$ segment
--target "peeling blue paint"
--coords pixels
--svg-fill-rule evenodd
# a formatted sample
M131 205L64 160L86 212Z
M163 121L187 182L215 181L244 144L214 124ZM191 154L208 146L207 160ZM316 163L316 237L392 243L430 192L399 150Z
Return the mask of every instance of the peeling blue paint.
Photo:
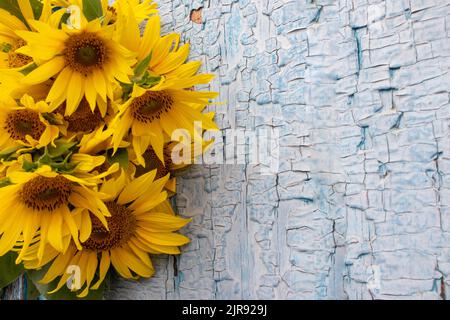
M230 62L238 58L239 52L239 42L240 34L242 29L241 22L241 17L239 7L235 5L232 6L231 14L227 21L225 26L227 43L227 56Z
M361 129L361 139L357 146L358 149L361 150L367 150L367 145L368 133L369 127L367 126L362 126Z
M359 74L361 69L362 69L362 62L363 56L362 51L360 34L358 33L365 27L353 27L352 30L356 45L356 49L357 67L357 74Z
M450 218L448 198L449 82L449 12L440 0L415 1L401 0L352 1L337 1L195 0L195 6L204 6L204 30L188 22L190 3L161 0L159 4L168 27L176 25L184 31L193 48L192 59L204 60L204 72L215 72L218 76L210 89L221 92L220 101L227 101L228 105L212 105L219 127L225 130L236 127L251 132L257 128L279 129L281 162L278 172L264 177L253 165L227 165L195 166L177 176L179 213L195 218L183 231L193 240L185 247L178 268L183 274L183 285L172 281L171 266L163 259L155 277L146 286L146 297L177 299L394 299L440 299L449 289L450 264L448 254L450 239ZM114 293L124 298L124 285ZM142 290L142 286L126 283L132 288ZM129 289L128 294L139 296L136 290Z
M390 128L391 129L396 129L400 128L400 124L403 117L403 112L400 112L394 123Z
M176 290L178 289L180 285L184 280L184 273L181 271L179 271L177 276L175 277L174 278L174 286Z

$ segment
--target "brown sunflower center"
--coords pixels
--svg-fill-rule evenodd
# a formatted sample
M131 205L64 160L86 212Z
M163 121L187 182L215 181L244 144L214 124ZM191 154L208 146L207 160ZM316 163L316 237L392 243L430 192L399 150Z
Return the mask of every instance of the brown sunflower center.
M68 204L68 200L72 190L72 183L67 179L61 176L49 177L37 176L24 184L19 194L21 201L29 208L39 211L47 210L51 211Z
M37 112L30 110L16 110L11 112L6 116L5 125L4 129L7 131L12 139L25 141L26 136L29 135L36 140L40 140L39 139L45 130L45 124L41 122L39 115Z
M133 118L140 122L145 123L150 123L156 119L160 118L162 114L170 111L172 107L174 102L171 96L165 91L154 92L152 91L148 91L141 96L134 99L131 104L131 110Z
M14 52L18 49L26 45L26 42L22 39L17 39L13 44L11 48L8 52L8 60L9 68L19 68L24 66L32 62L33 60L32 58L23 54Z
M160 179L170 173L170 166L172 163L169 151L167 148L164 148L164 154L165 165L158 157L152 147L148 148L143 155L146 165L145 168L142 166L136 166L136 178L148 172L157 169L156 179Z
M109 202L105 203L111 214L111 217L107 217L106 219L108 223L109 232L97 218L91 215L92 227L92 232L90 238L82 245L85 249L98 251L109 250L123 245L134 235L137 226L137 222L130 209L115 202Z
M94 131L97 127L103 123L103 119L100 112L97 107L93 113L87 100L83 98L83 99L75 112L71 115L64 118L68 123L68 130L74 132L83 132L88 133ZM64 114L65 108L65 104L64 104L56 110L62 114Z
M92 73L96 69L101 69L107 61L107 46L103 39L94 33L84 32L79 34L73 35L66 41L64 54L67 64L75 71L83 74L86 76Z

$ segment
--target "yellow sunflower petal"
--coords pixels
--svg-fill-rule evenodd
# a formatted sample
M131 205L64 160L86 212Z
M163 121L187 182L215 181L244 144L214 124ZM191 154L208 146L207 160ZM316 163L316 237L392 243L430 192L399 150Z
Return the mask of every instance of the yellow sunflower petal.
M41 83L49 79L58 73L64 68L65 64L65 59L62 57L57 57L40 66L36 69L29 73L22 81L26 84L32 85Z
M98 289L105 278L111 263L109 252L106 251L102 251L102 253L100 263L99 278L97 282L91 287L92 290L96 290Z
M153 170L135 179L129 184L126 186L119 196L118 201L119 204L125 204L133 201L146 192L149 187L151 186L154 179L156 175L156 170Z
M63 251L62 233L62 229L63 221L62 212L58 211L56 211L51 213L51 217L48 232L47 239L48 237L48 242L57 250L61 252Z
M68 116L72 115L75 111L80 103L83 96L83 93L84 89L82 86L82 75L77 72L73 72L70 82L70 87L67 94L67 101L65 115Z

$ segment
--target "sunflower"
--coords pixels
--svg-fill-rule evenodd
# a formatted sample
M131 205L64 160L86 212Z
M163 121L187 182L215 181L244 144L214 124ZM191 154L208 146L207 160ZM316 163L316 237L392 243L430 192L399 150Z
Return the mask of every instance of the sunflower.
M106 160L106 156L95 156L87 154L79 153L74 153L70 158L69 164L73 164L74 168L74 173L77 177L81 178L90 176L92 171L98 167L103 165Z
M98 99L106 103L107 97L114 100L114 89L117 85L116 79L124 83L130 83L129 76L133 73L131 67L135 62L134 54L113 40L115 25L103 26L98 18L89 22L84 19L81 25L81 29L71 29L65 25L60 29L39 21L29 21L29 24L38 32L17 31L17 34L27 41L27 45L21 48L16 52L29 54L35 61L41 61L40 65L22 80L27 84L36 84L41 83L53 77L56 78L48 95L47 100L54 110L66 100L65 116L70 116L75 112L84 96L93 112L96 108Z
M0 42L1 46L0 57L0 68L5 69L16 68L20 68L25 66L32 62L32 58L16 52L16 50L22 47L26 44L24 40L17 36L15 32L17 30L28 30L27 26L18 18L3 9L0 9ZM23 4L30 3L27 1L19 1Z
M156 170L156 178L158 179L171 174L171 165L172 163L170 154L166 144L163 151L164 161L160 160L151 146L144 152L142 156L144 160L145 166L139 165L135 166L135 173L136 177L141 176L152 170ZM176 178L171 178L166 183L165 187L172 195L176 190ZM130 148L131 154L134 151ZM134 161L138 162L136 158Z
M194 159L204 153L207 149L212 144L213 140L208 141L202 141L199 143L192 143L188 145L181 144L178 142L172 141L165 144L163 152L164 161L160 160L151 146L146 150L142 156L145 162L145 166L137 164L135 176L138 177L152 170L157 170L156 178L160 178L168 174L172 176L178 171L185 168L191 164L194 164ZM176 192L176 178L170 178L164 187L173 194ZM133 153L131 149L132 161L134 162L138 162ZM187 158L182 154L185 150L191 154ZM173 159L173 152L177 152L176 156L182 159ZM175 149L181 149L179 150L174 150Z
M16 69L5 69L0 71L0 92L2 93L0 96L0 102L4 102L10 104L16 104L15 100L19 100L26 94L31 96L37 100L45 100L47 96L48 92L51 87L50 81L45 82L37 85L25 85L21 82L25 76L24 74Z
M149 18L150 16L158 13L157 9L158 5L151 0L119 0L114 2L112 6L108 6L107 10L113 13L113 19L116 20L118 11L123 12L128 12L128 10L131 10L135 19L138 24L141 24L144 20Z
M180 46L180 35L175 32L161 37L161 23L159 15L152 15L148 20L142 38L140 35L140 24L139 19L135 19L133 12L131 11L122 10L122 14L119 16L118 23L121 26L119 32L120 35L118 41L130 50L137 52L138 65L150 57L147 70L151 76L163 76L166 81L171 79L169 86L177 85L180 88L188 88L198 84L208 84L215 76L211 74L197 74L202 62L197 61L185 63L189 55L190 47L189 43Z
M37 257L40 261L43 257L44 249L47 243L57 251L64 252L68 249L69 241L63 241L63 234L70 234L77 248L82 249L79 239L79 230L91 221L83 221L83 225L74 220L73 213L87 210L106 227L107 223L105 217L110 215L108 208L102 201L107 196L95 190L100 179L105 176L117 170L117 166L113 168L107 173L100 176L93 176L82 179L70 174L60 174L55 172L48 166L43 166L34 172L28 172L12 170L8 170L7 175L10 184L0 189L0 196L2 200L0 207L0 257L18 245L22 245L16 263L20 263L32 243L38 239Z
M78 152L88 154L96 154L109 148L112 147L111 138L114 131L110 128L105 128L105 126L101 126L92 132L84 135L81 139L79 146L80 148Z
M26 41L16 34L16 31L25 31L30 30L28 25L24 22L4 9L0 9L0 69L21 69L33 62L32 58L24 54L15 51L26 45ZM54 25L62 16L64 12L59 12L54 14L53 18L49 21L51 16L51 10L49 2L46 0L43 1L43 8L40 17L35 17L29 0L16 0L21 14L25 20L32 19L39 19L42 21L48 21Z
M115 1L112 5L108 5L110 1L106 0L101 0L103 19L111 23L115 22L117 18L117 12L121 10L126 10L131 9L138 22L140 23L151 15L158 13L157 8L157 4L150 0L123 0ZM62 7L67 8L73 5L78 7L83 10L83 0L50 0L51 4L55 7Z
M213 145L214 139L208 140L203 140L193 141L187 145L183 143L173 141L169 143L165 146L165 153L170 157L169 164L169 168L171 172L175 172L183 169L194 163L196 158L203 154ZM185 155L184 153L185 151L190 154Z
M94 111L92 111L86 99L83 98L80 103L75 112L68 116L64 116L65 112L65 103L55 110L55 112L61 115L64 119L67 124L69 132L74 133L83 133L87 134L92 132L98 128L105 125L105 119L100 109L96 107Z
M130 129L132 133L131 141L139 164L145 167L145 161L142 155L146 151L150 145L160 160L164 161L163 151L164 141L171 138L173 133L178 129L182 129L187 130L191 137L199 134L196 129L196 123L201 123L202 129L211 130L218 130L216 125L207 114L202 114L201 110L209 103L209 99L216 97L218 93L210 92L205 92L191 91L175 88L166 88L163 90L157 90L151 89L147 90L135 85L130 99L118 108L120 111L117 117L113 120L111 125L114 129L113 138L114 152L118 149L123 140L127 135Z
M58 291L67 281L71 277L66 272L68 265L78 265L81 270L80 284L84 289L77 297L85 297L89 291L97 289L103 281L111 264L118 273L124 278L133 279L140 277L151 277L154 271L149 254L179 254L181 250L177 247L189 242L188 238L174 232L187 224L190 220L175 216L166 198L166 192L161 190L169 177L154 180L157 171L153 170L127 184L124 172L116 179L109 179L101 188L101 192L112 195L104 201L111 214L107 219L109 231L95 217L91 217L92 224L88 224L84 226L88 231L80 230L86 236L81 239L83 249L78 251L73 243L65 253L60 253L51 248L46 249L44 258L40 263L35 257L38 248L32 248L33 252L25 257L25 267L35 269L52 262L41 283L49 283L60 277L58 285L52 292ZM92 285L96 272L98 276L96 283Z
M10 106L8 103L0 103L0 150L24 146L25 147L43 147L52 143L59 136L60 128L56 125L50 123L43 115L49 111L49 107L45 102L41 101L35 103L34 99L28 95L24 95L20 101L20 105L15 104Z

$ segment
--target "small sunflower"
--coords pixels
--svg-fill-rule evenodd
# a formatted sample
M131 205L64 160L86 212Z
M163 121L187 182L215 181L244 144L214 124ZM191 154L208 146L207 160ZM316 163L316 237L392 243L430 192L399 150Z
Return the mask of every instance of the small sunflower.
M29 26L18 18L7 11L3 9L0 9L0 69L21 69L33 62L33 59L29 56L25 54L16 52L16 50L26 46L26 41L17 35L16 31L26 31L30 30ZM48 0L44 0L42 10L39 17L35 17L32 7L29 0L16 0L19 7L20 13L26 20L31 19L37 19L54 24L61 18L64 13L63 11L56 13L52 16L50 4Z
M17 53L16 50L26 45L25 41L19 38L15 39L12 39L7 42L4 40L0 40L2 43L2 47L0 53L0 67L1 69L5 68L10 69L20 68L24 67L33 62L33 59L30 57L20 53Z
M43 147L52 143L59 135L59 127L50 123L43 115L49 111L49 107L45 102L41 101L35 103L34 99L30 96L24 95L21 100L21 104L10 105L6 103L0 103L0 149L19 147Z
M62 29L55 28L48 24L38 21L28 21L37 32L17 31L17 34L27 41L27 45L17 51L20 53L24 52L36 61L41 61L40 65L26 76L23 81L27 84L36 84L41 83L53 77L56 78L46 100L55 109L66 101L65 115L70 116L75 112L84 96L89 104L91 110L95 110L99 98L106 103L107 97L114 100L114 90L117 85L116 79L124 83L130 83L129 76L133 73L131 67L135 62L134 54L113 40L114 26L103 26L98 18L89 22L84 21L80 30L67 28L67 25L62 25Z
M193 142L187 146L178 142L173 141L165 144L163 152L164 161L160 160L151 146L146 150L142 156L145 162L145 166L137 164L135 176L138 177L152 170L157 170L156 178L161 178L168 174L174 176L176 172L194 163L194 159L203 154L213 142L213 140L208 141L202 141L198 143ZM164 187L173 194L176 192L176 178L170 178ZM173 159L173 155L174 149L180 147L181 147L179 151L175 150L177 152L176 157L181 159ZM191 154L187 157L183 155L185 148ZM135 158L130 161L139 162Z
M149 18L149 17L158 13L157 9L158 5L151 0L119 0L114 2L112 6L108 6L107 10L113 13L113 19L117 18L117 11L125 12L129 12L131 10L135 19L138 24L142 23L145 20Z
M1 47L0 54L0 68L2 69L21 68L27 65L33 61L32 58L20 53L16 53L16 50L24 46L27 43L15 33L18 30L28 30L27 26L18 18L3 9L0 9L0 43ZM30 5L28 1L19 1L22 3Z
M172 164L170 151L165 144L163 152L164 160L165 161L161 161L151 146L144 152L142 156L144 160L145 166L139 165L135 166L135 173L136 177L141 176L152 170L156 170L156 178L158 179L163 177L167 175L171 175L171 166ZM171 194L176 192L176 178L170 178L166 183L165 187ZM137 159L134 161L138 162Z
M186 145L183 143L173 141L169 143L165 146L165 154L170 155L170 165L169 167L171 172L175 172L183 169L195 163L195 159L203 154L210 148L214 141L213 139L207 140L192 141L190 145ZM185 151L191 154L184 154L184 150Z
M97 289L103 281L111 264L122 277L129 279L135 279L139 277L151 277L154 271L149 254L180 254L179 246L189 243L189 238L174 232L186 225L190 220L175 216L166 198L166 192L162 191L168 177L153 181L157 171L152 171L126 184L125 173L116 179L109 180L102 186L101 191L112 196L104 200L111 214L107 219L109 231L95 217L91 217L92 224L84 226L92 232L82 232L91 236L81 239L83 249L78 252L73 243L65 253L60 253L48 247L44 259L40 262L31 254L25 257L25 268L37 268L50 262L50 266L41 283L49 283L60 277L58 285L52 292L58 291L67 281L71 276L65 272L69 265L78 265L81 270L80 284L84 289L77 297L85 297L89 291ZM92 285L97 271L99 276L96 283Z
M142 156L145 151L151 146L160 160L164 162L163 149L164 143L166 138L171 139L172 133L178 129L182 129L187 130L192 137L198 133L195 126L197 122L202 124L202 129L211 130L218 130L216 125L207 114L202 114L201 111L209 102L209 100L216 97L218 93L210 92L203 92L166 88L162 90L157 90L151 89L147 90L135 85L130 99L119 107L120 112L115 120L110 124L114 127L113 140L114 150L118 149L123 140L127 135L130 129L132 133L131 141L139 164L145 167L145 162Z
M87 154L79 153L74 153L70 158L69 164L73 164L74 168L74 172L77 177L81 178L86 177L90 177L92 172L97 168L105 163L106 159L105 156L95 156Z
M76 223L73 216L73 212L89 210L104 226L108 226L105 217L110 216L109 210L102 200L106 198L105 194L95 191L100 177L91 177L82 179L70 174L60 174L55 172L48 166L43 166L34 172L14 171L6 173L10 184L0 189L0 197L2 201L0 205L0 256L4 255L18 244L22 245L17 261L19 263L37 237L39 241L37 259L42 259L46 244L50 245L59 252L64 252L68 249L69 241L63 241L63 235L69 233L78 249L82 249L79 239L79 231L83 226ZM109 174L119 168L115 167ZM90 222L84 220L85 224Z
M2 93L0 96L0 102L4 102L10 104L16 104L15 100L19 100L26 94L32 96L36 100L41 100L45 101L49 90L51 87L51 82L49 81L35 85L25 85L21 82L25 76L23 73L15 69L5 69L0 71L0 92Z
M92 132L84 135L81 139L79 146L80 147L79 152L87 154L97 154L102 151L106 150L112 147L111 139L114 131L110 128L105 128L105 126L101 126Z
M106 0L101 0L102 11L103 15L103 19L110 23L114 23L117 18L117 13L118 11L131 9L138 22L140 23L146 19L151 15L158 13L157 9L158 5L151 0L120 0L116 1L110 5L110 1ZM78 7L83 10L83 0L47 0L50 1L54 8L62 7L67 8L73 5Z
M104 126L105 122L104 116L102 116L102 112L97 107L93 112L91 109L86 99L84 97L80 103L75 112L68 116L64 116L64 120L66 121L68 126L67 129L69 132L76 133L90 133L102 126ZM55 112L63 116L65 113L65 102Z
M118 20L120 26L119 31L120 36L118 41L127 48L138 53L137 58L138 64L150 57L147 70L151 76L163 76L165 81L171 80L169 86L175 85L179 88L188 88L200 84L208 84L215 76L211 74L197 74L202 62L194 61L186 63L190 49L190 43L180 45L180 35L175 32L161 37L161 23L159 15L152 15L148 20L142 38L140 35L140 23L136 21L132 11L123 11Z

